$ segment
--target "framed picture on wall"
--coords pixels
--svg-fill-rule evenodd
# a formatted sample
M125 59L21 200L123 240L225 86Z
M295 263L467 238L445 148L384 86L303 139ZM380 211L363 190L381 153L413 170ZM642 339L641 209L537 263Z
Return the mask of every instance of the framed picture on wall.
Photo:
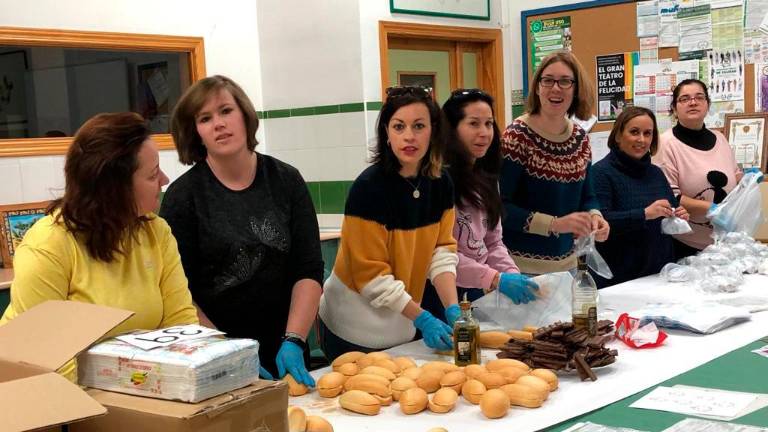
M2 258L3 267L9 268L12 267L12 262L15 250L18 246L29 228L39 219L43 217L50 202L48 201L0 206L0 255Z
M768 148L768 137L766 134L766 127L768 127L768 112L759 112L757 113L741 113L735 114L729 113L725 114L725 121L724 132L733 150L737 162L741 168L748 168L755 167L759 168L765 173L766 167Z
M25 78L27 71L27 59L25 50L16 50L0 53L0 139L7 138L23 138L28 136L28 126Z
M413 72L399 71L397 73L397 84L403 86L419 86L432 89L433 100L438 100L436 88L436 84L437 72L431 72L417 71Z
M152 132L157 133L166 133L169 129L169 122L171 107L169 101L170 86L168 81L169 75L169 68L167 61L138 65L137 68L137 111L149 122Z
M390 0L390 12L419 15L436 16L481 20L490 21L490 0L466 0L447 2L443 0Z

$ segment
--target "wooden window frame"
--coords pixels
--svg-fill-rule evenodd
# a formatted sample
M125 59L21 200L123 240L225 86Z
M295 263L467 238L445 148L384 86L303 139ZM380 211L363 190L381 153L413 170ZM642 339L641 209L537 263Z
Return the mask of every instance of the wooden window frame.
M502 32L500 29L450 26L384 21L379 21L379 40L382 100L385 100L385 89L389 82L389 70L388 51L390 47L390 41L395 40L393 45L402 46L396 39L401 38L412 38L427 39L435 41L457 42L456 55L460 54L467 47L465 43L478 43L483 45L477 52L482 60L478 62L481 69L477 71L478 79L485 83L484 90L494 97L494 109L497 123L502 128L506 125L503 62ZM455 61L449 67L453 69L452 75L456 78L457 82L461 82L463 72L460 67L460 61ZM466 51L476 51L472 48Z
M37 29L6 27L0 27L0 46L47 47L80 48L142 51L166 51L186 53L189 60L190 82L192 83L206 76L203 38L197 37L174 36L107 32L79 31L51 29ZM73 139L71 136L60 138L26 138L0 139L0 157L40 156L65 154ZM171 150L175 148L170 134L153 134L152 136L162 150Z

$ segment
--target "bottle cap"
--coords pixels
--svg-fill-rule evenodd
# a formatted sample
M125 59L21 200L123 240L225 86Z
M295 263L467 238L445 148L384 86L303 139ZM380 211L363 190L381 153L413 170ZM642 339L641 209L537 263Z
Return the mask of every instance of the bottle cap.
M471 308L471 302L468 301L466 292L464 294L463 298L459 303L460 309L463 311L470 310Z

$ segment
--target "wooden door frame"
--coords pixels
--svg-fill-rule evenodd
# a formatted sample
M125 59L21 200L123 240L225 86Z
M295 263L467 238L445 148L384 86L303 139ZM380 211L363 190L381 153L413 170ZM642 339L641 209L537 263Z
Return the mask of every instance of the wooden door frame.
M460 42L472 42L484 44L480 53L484 70L478 70L478 77L483 76L482 82L487 83L484 90L494 97L495 103L494 110L496 117L497 124L506 126L505 117L505 109L503 59L502 34L501 29L493 29L408 23L402 22L379 21L379 36L382 100L385 100L385 89L389 80L389 67L388 54L390 38L414 38ZM461 77L462 71L455 70L457 77ZM460 69L456 65L454 69Z

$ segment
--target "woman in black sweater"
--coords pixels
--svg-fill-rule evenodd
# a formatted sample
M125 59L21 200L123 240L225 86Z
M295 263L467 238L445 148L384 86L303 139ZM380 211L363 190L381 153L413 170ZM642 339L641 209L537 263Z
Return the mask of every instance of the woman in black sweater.
M314 381L306 369L308 358L306 338L315 318L320 298L323 267L316 214L305 182L295 168L270 156L256 152L256 132L259 122L252 104L241 88L229 78L217 75L200 80L189 88L174 109L171 131L182 163L194 166L169 186L159 214L167 220L176 239L191 293L198 308L201 323L224 331L229 336L258 339L261 365L272 374L281 377L288 373L304 384L314 386Z
M593 274L600 288L657 273L665 264L674 260L672 238L661 231L661 219L674 215L687 221L688 213L677 201L668 182L661 169L651 163L651 156L658 150L658 133L655 116L650 110L640 107L629 107L622 112L616 120L608 140L610 154L594 165L593 170L596 192L602 214L612 228L611 235L607 241L597 244L597 248L608 264L614 276L610 281Z

